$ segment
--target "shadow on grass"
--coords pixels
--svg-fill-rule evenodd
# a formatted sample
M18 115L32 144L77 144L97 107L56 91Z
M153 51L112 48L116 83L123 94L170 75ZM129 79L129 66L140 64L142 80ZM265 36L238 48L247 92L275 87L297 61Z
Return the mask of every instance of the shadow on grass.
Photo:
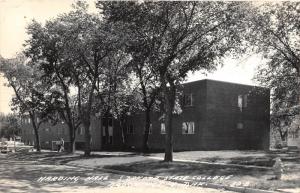
M201 161L205 162L218 163L235 164L244 165L249 165L258 166L271 167L274 165L276 157L280 157L283 162L289 162L300 163L300 155L299 150L288 150L284 151L280 150L282 151L270 151L265 154L267 155L261 156L257 156L256 153L261 153L263 152L255 151L251 151L243 152L242 150L241 154L249 154L249 156L241 156L237 157L225 158L217 156L208 158L204 158L196 159L196 161ZM255 154L251 155L251 152Z
M295 176L297 171L294 170L284 175L287 176L282 180L268 180L274 177L272 170L257 168L250 168L231 166L214 165L206 164L196 164L177 162L168 163L160 161L148 161L139 163L108 166L103 167L105 168L119 170L129 172L148 174L158 176L186 176L195 177L204 176L208 177L209 176L213 177L218 176L232 176L230 179L222 181L209 180L205 180L205 182L215 183L219 183L225 185L231 185L237 182L248 184L247 187L254 188L269 190L274 190L280 188L292 188L299 187L300 181L300 177L289 178L289 175Z
M54 191L49 191L49 187L62 188L68 187L72 188L81 187L87 188L100 187L107 187L115 181L120 178L116 175L98 172L91 169L82 168L78 167L69 167L61 165L49 165L38 162L39 163L34 163L26 161L18 161L10 159L0 159L1 163L0 170L0 181L5 183L0 184L0 192L52 192ZM70 181L37 181L42 177L61 177L78 177L78 181L74 182ZM87 178L96 175L104 175L108 177L108 180L104 180L96 182L88 180L86 180Z
M234 167L218 165L200 164L176 162L169 163L160 161L146 161L137 163L118 165L108 166L104 166L104 168L132 172L142 173L154 175L197 175L208 175L212 176L219 175L236 175L234 176L243 175L247 175L259 177L260 173L261 172L265 173L266 171L265 169Z
M97 154L93 154L89 156L85 156L81 154L73 154L66 152L30 152L24 153L19 152L21 153L16 153L8 154L7 157L8 159L17 160L36 161L56 163L64 164L65 163L76 160L83 159L102 158L119 157L120 159L126 157L132 157L138 155L135 153L128 154L122 155L112 155L114 154L108 155L105 154L101 155Z

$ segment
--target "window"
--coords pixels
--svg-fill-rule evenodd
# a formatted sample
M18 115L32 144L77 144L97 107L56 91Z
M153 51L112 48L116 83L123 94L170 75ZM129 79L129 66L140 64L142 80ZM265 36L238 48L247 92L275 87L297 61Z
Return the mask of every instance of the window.
M165 124L163 123L161 123L161 134L166 134Z
M241 111L243 107L243 96L242 95L238 95L238 106L240 109Z
M247 107L247 102L248 98L247 95L238 95L238 106L241 112L243 108Z
M149 129L149 134L152 134L152 124L150 124ZM146 133L146 131L143 132Z
M185 95L184 96L184 101L183 102L184 106L192 106L193 104L193 99L192 94L187 94Z
M79 136L80 135L83 135L83 128L81 127L79 127L77 132Z
M237 122L237 129L243 129L243 123L239 122L238 124Z
M182 134L194 134L194 122L183 122L182 125Z
M128 128L127 126L127 133L130 134L134 134L134 128L133 124L130 124Z
M111 118L103 118L102 121L102 136L106 136L106 132L108 132L108 136L113 136L113 119ZM129 132L127 127L127 133Z
M28 122L30 125L31 121L30 118L28 118Z

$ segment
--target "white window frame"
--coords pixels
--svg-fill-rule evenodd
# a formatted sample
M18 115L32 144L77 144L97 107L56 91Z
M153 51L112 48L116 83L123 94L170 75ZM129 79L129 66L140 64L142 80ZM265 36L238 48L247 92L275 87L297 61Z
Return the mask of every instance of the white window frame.
M182 134L195 134L195 123L191 121L189 122L183 122L182 125Z
M164 135L165 133L166 135L166 130L165 123L161 123L160 126L160 134Z
M240 110L241 112L243 108L243 95L238 95L238 106Z
M242 94L238 95L238 106L240 110L241 112L242 110L242 109L247 107L248 105L248 95L247 94L243 95Z

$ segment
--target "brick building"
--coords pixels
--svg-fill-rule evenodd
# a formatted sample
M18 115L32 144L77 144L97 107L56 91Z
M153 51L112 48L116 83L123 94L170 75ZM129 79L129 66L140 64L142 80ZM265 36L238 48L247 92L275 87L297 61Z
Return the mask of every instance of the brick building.
M183 94L181 102L182 108L182 113L178 115L174 115L173 125L174 141L174 150L213 150L236 149L269 149L270 127L270 90L265 88L205 79L203 80L183 84L182 88ZM141 112L131 116L126 120L126 124L121 127L117 120L109 119L94 119L91 127L92 139L92 147L95 150L110 149L119 149L123 147L122 139L125 139L125 146L137 149L142 148L142 142L144 131L144 113ZM165 135L165 126L161 119L161 114L157 112L153 112L151 116L151 125L148 144L150 148L160 150L164 149ZM60 128L64 131L64 140L68 139L66 127L60 124L46 130L49 126L43 124L41 135L42 147L46 140L49 148L49 143L55 139L59 140L58 133ZM84 131L79 131L76 140L78 147L82 147L83 143ZM107 142L105 136L105 125L108 125L108 133L109 137ZM26 135L25 132L22 139L26 141L30 135ZM122 136L122 130L125 131ZM33 135L31 139L33 141Z

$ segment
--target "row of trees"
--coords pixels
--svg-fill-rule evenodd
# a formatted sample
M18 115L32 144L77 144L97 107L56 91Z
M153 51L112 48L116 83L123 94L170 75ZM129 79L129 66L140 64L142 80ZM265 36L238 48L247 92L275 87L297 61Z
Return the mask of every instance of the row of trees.
M96 116L106 117L112 115L121 122L128 112L132 112L136 109L145 111L145 131L143 144L144 152L148 149L147 143L151 117L151 112L158 106L162 107L166 129L166 140L165 161L172 161L173 141L172 117L177 108L178 92L178 86L187 76L189 72L197 71L206 72L214 70L218 64L222 63L222 58L229 56L236 56L253 49L271 59L269 69L274 65L281 65L283 61L291 68L295 68L299 75L299 65L297 56L297 42L292 37L299 35L299 30L296 25L299 13L299 3L282 3L274 5L265 4L258 7L247 2L97 2L98 14L89 14L85 3L78 1L71 12L61 15L54 19L47 21L44 26L34 20L26 29L30 37L26 42L24 53L15 59L1 59L1 70L5 75L16 94L12 105L22 113L26 113L30 116L36 136L37 145L39 146L38 131L40 125L45 121L51 119L53 123L62 118L69 128L71 147L72 152L75 148L75 138L76 130L81 124L85 129L85 155L89 155L91 151L90 144L90 131L91 117ZM279 21L283 17L281 13L286 13L283 24L296 27L283 28Z

